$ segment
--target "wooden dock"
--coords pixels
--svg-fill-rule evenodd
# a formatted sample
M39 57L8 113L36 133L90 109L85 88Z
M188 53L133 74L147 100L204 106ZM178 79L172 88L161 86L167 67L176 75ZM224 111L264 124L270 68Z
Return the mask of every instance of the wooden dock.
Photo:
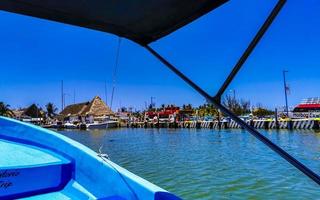
M203 128L208 129L241 129L241 126L232 120L228 121L219 121L215 120L213 121L195 121L173 122L162 122L158 123L146 122L139 122L129 123L125 126L133 128L192 128L199 129ZM257 129L315 129L320 129L320 119L318 118L316 119L294 119L282 120L276 121L271 119L251 120L245 122Z

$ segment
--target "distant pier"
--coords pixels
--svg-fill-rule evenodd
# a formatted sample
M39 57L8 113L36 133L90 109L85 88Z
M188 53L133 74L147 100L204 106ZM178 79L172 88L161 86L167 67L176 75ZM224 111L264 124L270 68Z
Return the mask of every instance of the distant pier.
M213 121L195 121L173 122L160 122L156 123L152 122L132 122L125 125L130 128L182 128L205 129L241 129L241 126L233 120L227 121L219 121L215 120ZM316 130L320 129L320 119L292 119L282 120L276 121L271 119L247 120L246 123L252 126L257 129L316 129Z

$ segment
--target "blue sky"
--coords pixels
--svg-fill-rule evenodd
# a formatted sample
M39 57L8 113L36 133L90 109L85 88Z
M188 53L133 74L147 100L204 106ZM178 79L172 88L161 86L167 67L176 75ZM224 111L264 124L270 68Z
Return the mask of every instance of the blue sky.
M104 85L106 80L108 84L108 98L110 102L112 76L118 39L113 35L87 29L4 12L0 12L0 67L1 71L0 86L0 101L4 101L14 107L23 107L35 102L42 106L51 101L61 108L60 81L64 79L67 105L72 103L74 90L76 93L76 102L88 101L97 94L104 98ZM278 107L284 105L282 74L283 69L289 70L287 79L291 89L289 97L289 105L293 106L298 103L302 98L320 96L320 11L320 0L288 0L283 10L227 91L234 89L237 97L250 100L253 105L260 103L270 108ZM272 0L259 1L245 0L232 0L220 8L170 35L152 44L152 46L213 95L220 86L222 82L276 2ZM138 110L144 107L145 102L150 102L150 96L154 97L158 106L163 103L181 105L185 103L196 105L204 103L204 99L162 65L144 49L129 40L124 39L121 44L119 66L117 76L114 103L114 108L121 106L132 106Z

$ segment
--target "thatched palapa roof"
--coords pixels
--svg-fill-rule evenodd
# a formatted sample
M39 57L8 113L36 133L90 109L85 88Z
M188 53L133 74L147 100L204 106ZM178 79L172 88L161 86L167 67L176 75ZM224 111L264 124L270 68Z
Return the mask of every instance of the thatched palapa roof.
M112 115L113 113L111 110L104 102L99 96L96 96L91 102L87 102L75 104L70 105L65 108L60 114L60 115L67 116L84 116L88 115L99 116L103 116Z

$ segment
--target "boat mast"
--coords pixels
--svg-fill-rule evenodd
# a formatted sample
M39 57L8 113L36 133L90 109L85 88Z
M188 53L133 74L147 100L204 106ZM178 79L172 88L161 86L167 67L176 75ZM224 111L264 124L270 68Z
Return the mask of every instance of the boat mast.
M116 56L114 70L113 72L112 79L113 84L112 89L111 99L110 106L111 111L112 109L113 101L115 88L116 82L116 78L117 70L119 62L120 49L121 41L122 40L121 37L120 38L119 36L117 49Z
M288 87L286 81L286 73L288 72L287 70L283 70L283 75L284 87L285 99L286 113L286 114L289 119L289 111L288 106L287 91Z
M74 88L73 99L73 104L75 104L76 100L76 92Z
M61 111L65 110L64 109L64 84L62 79L61 84Z
M107 81L105 81L105 88L104 86L105 94L105 101L106 105L108 105L108 101L107 88Z

